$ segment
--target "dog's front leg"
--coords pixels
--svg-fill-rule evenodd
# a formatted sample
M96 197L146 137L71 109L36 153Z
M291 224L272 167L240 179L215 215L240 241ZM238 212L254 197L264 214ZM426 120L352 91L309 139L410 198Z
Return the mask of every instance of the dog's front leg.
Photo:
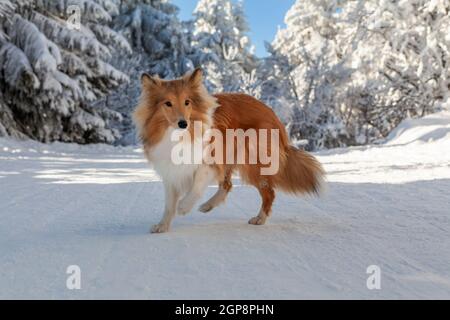
M190 212L193 208L196 202L200 199L208 185L215 177L215 172L213 168L209 166L204 165L199 168L196 172L194 178L193 184L191 189L183 198L178 205L178 213L181 215L185 215Z
M172 185L164 183L165 195L165 210L164 215L162 219L159 224L155 225L151 228L151 233L164 233L169 231L171 223L173 219L176 214L176 210L179 198L179 193L177 189Z

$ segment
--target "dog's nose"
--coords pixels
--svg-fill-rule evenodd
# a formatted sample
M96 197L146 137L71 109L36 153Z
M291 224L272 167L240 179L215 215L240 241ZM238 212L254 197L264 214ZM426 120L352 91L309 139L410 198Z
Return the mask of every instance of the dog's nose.
M187 121L184 120L180 120L178 123L179 128L184 129L185 129L189 126L188 125Z

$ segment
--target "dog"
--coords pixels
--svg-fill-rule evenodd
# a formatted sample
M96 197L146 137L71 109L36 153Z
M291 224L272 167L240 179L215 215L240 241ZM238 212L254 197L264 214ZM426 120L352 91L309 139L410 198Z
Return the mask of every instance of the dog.
M144 73L141 78L141 95L139 103L133 114L133 119L147 159L162 178L165 191L165 210L162 220L151 228L152 233L167 233L176 214L184 215L190 212L201 197L209 184L214 181L218 183L218 192L198 209L202 212L208 212L224 202L232 187L232 174L238 172L242 181L257 188L262 199L262 205L258 215L248 222L253 225L264 225L271 215L276 189L295 195L308 194L318 194L323 184L324 171L320 163L311 155L290 145L288 135L284 126L272 110L263 103L248 95L236 93L209 94L203 82L203 73L201 69L196 69L175 80L165 80ZM173 150L180 141L173 138L174 134L189 133L189 137L184 143L189 148L195 144L197 138L191 138L196 124L200 124L200 132L202 137L210 128L226 137L230 130L245 132L249 130L269 130L278 134L269 139L272 144L262 148L269 155L278 157L279 164L277 172L270 174L262 174L263 169L267 169L268 165L258 154L256 161L235 163L227 161L214 163L195 162L178 164L173 161ZM258 137L252 142L245 140L249 135L244 137L244 143L236 143L236 136L230 141L224 141L211 153L213 156L222 152L234 159L237 154L243 152L245 159L249 158L251 152L258 148L257 143L263 139ZM217 140L217 137L200 143L203 148ZM278 148L274 152L271 146L276 144Z

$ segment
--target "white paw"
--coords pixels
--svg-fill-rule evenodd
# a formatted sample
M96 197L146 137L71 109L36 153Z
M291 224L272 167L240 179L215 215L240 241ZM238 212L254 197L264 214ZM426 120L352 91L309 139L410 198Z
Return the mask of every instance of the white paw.
M199 211L205 213L207 213L211 211L214 207L213 205L208 202L207 202L203 204L199 207Z
M192 211L193 205L194 207L194 203L189 197L185 197L179 202L178 206L177 211L179 215L185 215Z
M166 224L159 224L152 226L152 227L150 231L153 234L161 233L165 233L169 231L169 226Z
M266 221L266 218L265 217L257 216L249 220L249 224L254 225L264 225Z

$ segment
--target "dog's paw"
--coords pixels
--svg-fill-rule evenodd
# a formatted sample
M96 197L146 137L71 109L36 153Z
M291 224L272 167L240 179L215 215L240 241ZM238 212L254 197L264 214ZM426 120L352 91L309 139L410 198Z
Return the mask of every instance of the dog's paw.
M265 217L257 216L255 217L251 219L250 219L248 223L252 225L264 225L266 223L266 219Z
M214 207L213 205L208 202L207 202L203 204L199 207L199 211L203 213L207 213L211 211Z
M152 228L150 229L150 233L155 234L165 233L169 231L169 226L165 224L159 224L152 226Z
M190 212L191 212L194 205L193 201L188 197L187 197L185 198L184 198L178 203L177 212L180 215L186 215Z

